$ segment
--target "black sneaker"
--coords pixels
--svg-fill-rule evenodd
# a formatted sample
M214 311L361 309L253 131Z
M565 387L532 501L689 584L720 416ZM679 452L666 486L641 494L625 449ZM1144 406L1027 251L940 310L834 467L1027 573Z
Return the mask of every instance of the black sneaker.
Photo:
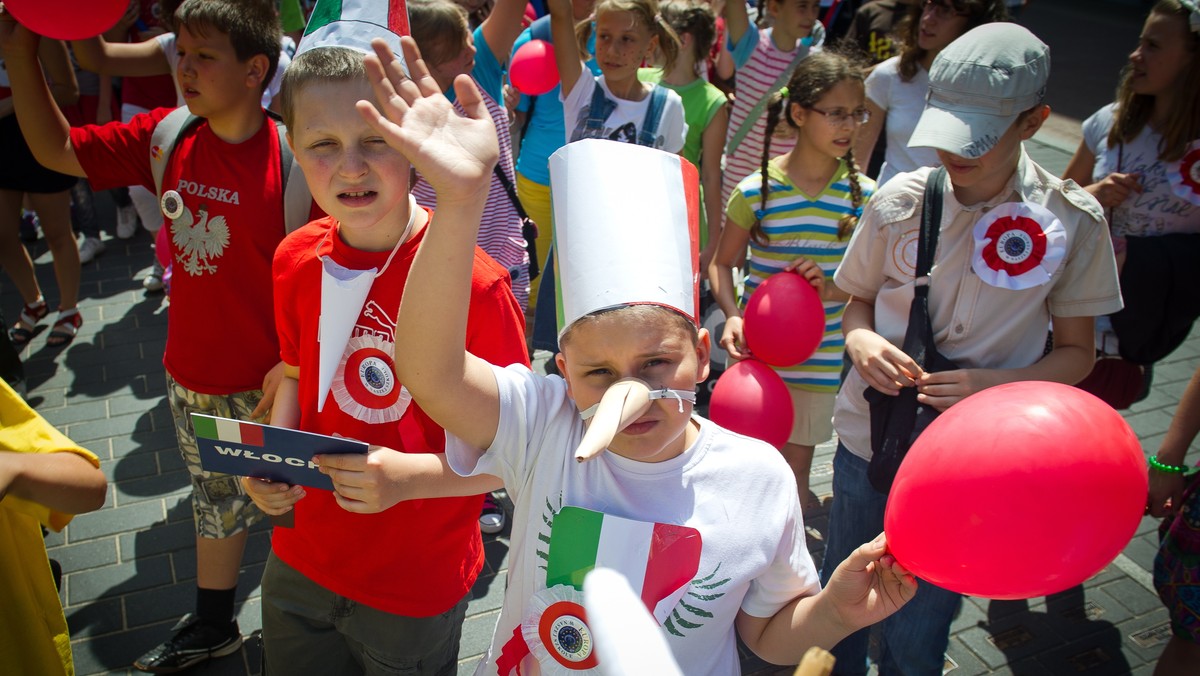
M487 494L484 498L483 505L479 519L480 530L486 534L496 534L503 531L506 523L506 514L502 505L492 494Z
M174 636L152 649L134 662L133 666L140 671L163 674L179 672L213 658L228 655L240 649L243 640L235 620L227 631L201 622L193 613L187 613L172 629Z

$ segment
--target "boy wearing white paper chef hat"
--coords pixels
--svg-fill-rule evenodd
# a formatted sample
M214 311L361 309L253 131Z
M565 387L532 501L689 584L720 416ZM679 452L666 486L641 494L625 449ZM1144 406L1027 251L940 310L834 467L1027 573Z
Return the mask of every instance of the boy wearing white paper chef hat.
M326 3L319 4L301 49L285 76L282 99L289 140L315 200L328 215L291 233L276 249L273 269L276 324L282 358L287 367L272 410L272 424L362 440L373 445L368 455L317 456L317 462L333 482L333 492L243 478L246 491L265 513L293 513L293 527L275 528L263 581L263 652L273 674L376 672L370 664L422 664L422 674L455 670L466 603L484 560L478 520L486 481L473 480L460 497L402 502L384 477L403 458L430 459L441 452L444 433L410 398L392 366L393 355L406 349L396 338L397 308L418 246L433 222L456 219L453 202L435 212L417 207L407 191L411 162L383 140L354 108L363 100L374 101L363 51L375 36L391 36L375 41L399 75L403 68L392 50L400 48L399 25L385 22L404 7L371 5L383 25L371 23L365 7L345 1L328 3L357 20L313 24L330 18ZM504 269L474 247L464 280L469 284L464 345L481 358L503 364L528 363L520 311ZM344 618L338 615L348 602L355 610Z
M559 673L596 668L595 638L580 607L583 574L597 566L613 567L632 580L685 674L729 674L739 670L734 627L748 645L771 662L796 663L808 645L824 645L888 615L915 592L915 582L889 557L883 538L860 548L827 591L820 591L806 546L794 476L773 447L729 432L691 413L695 385L707 376L709 335L696 327L697 171L675 154L592 139L568 145L551 159L560 285L561 370L565 378L537 376L524 366L494 367L464 351L472 248L496 150L494 130L467 79L455 83L468 117L457 118L420 61L410 60L414 83L391 72L377 82L378 91L399 93L387 98L375 126L439 191L439 207L462 206L464 217L436 222L429 230L413 264L398 318L396 370L418 403L448 431L443 465L424 467L409 455L408 469L390 475L412 497L453 495L463 481L500 477L515 503L506 597L490 648L477 673Z
M1049 48L1025 28L1011 23L989 23L967 32L941 52L930 67L928 100L909 145L935 147L949 181L942 181L931 167L896 176L879 190L867 206L834 279L838 287L853 295L843 317L846 351L855 367L846 377L835 404L834 426L839 438L826 560L835 562L856 546L857 540L881 529L886 499L883 466L872 447L869 388L941 411L980 389L1015 380L1046 380L1074 384L1089 374L1094 359L1093 318L1121 308L1114 258L1102 211L1094 199L1071 181L1062 181L1037 165L1024 151L1021 143L1034 135L1050 112L1042 102L1050 70ZM920 595L897 615L883 622L881 674L901 666L909 673L941 673L950 624L962 598L923 581ZM927 185L935 179L942 185L940 235L927 284L928 310L936 351L958 366L931 374L898 346L904 345L916 287L916 252ZM866 668L868 632L857 632L833 650L839 665L853 672ZM1053 349L1046 354L1047 327L1053 325ZM834 573L829 563L822 570L823 580Z

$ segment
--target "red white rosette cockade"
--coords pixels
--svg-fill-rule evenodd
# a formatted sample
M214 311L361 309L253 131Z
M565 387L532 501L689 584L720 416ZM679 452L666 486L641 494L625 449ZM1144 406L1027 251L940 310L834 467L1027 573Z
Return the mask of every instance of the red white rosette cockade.
M1065 228L1053 213L1040 204L1022 202L1000 204L981 218L973 228L974 244L973 269L984 282L992 286L1013 290L1021 290L1043 285L1050 281L1066 253L1067 238Z
M1191 204L1200 206L1200 141L1193 141L1188 147L1184 155L1179 162L1170 164L1167 168L1167 177L1173 193Z

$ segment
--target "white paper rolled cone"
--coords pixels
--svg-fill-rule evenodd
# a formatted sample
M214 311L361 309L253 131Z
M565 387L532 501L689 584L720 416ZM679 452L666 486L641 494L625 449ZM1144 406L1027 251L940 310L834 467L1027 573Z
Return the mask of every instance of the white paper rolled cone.
M327 257L323 257L319 336L319 352L317 406L318 412L322 411L330 390L335 374L375 278L376 269L364 270L350 270L338 264Z
M654 304L671 308L698 322L699 183L696 167L677 155L641 146L594 138L568 144L553 154L549 160L552 193L559 336L576 320L595 311L633 304Z
M650 615L641 599L636 596L625 578L618 572L605 568L594 568L584 579L584 604L587 612L589 625L593 630L598 657L597 669L603 674L611 676L681 676L681 672L671 653L661 629Z
M596 456L605 450L620 431L643 415L650 408L650 390L646 384L637 380L622 380L615 383L606 390L595 412L590 421L575 455L576 461L584 461Z

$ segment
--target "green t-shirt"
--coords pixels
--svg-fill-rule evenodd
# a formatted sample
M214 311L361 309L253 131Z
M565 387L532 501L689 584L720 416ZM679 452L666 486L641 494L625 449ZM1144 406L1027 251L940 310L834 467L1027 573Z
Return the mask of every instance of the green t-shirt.
M698 78L687 85L677 86L662 82L663 71L658 68L640 68L637 75L641 81L657 84L676 92L681 98L684 106L685 121L688 127L685 143L680 154L698 167L700 167L702 135L722 105L726 103L726 96L722 91L702 78Z

